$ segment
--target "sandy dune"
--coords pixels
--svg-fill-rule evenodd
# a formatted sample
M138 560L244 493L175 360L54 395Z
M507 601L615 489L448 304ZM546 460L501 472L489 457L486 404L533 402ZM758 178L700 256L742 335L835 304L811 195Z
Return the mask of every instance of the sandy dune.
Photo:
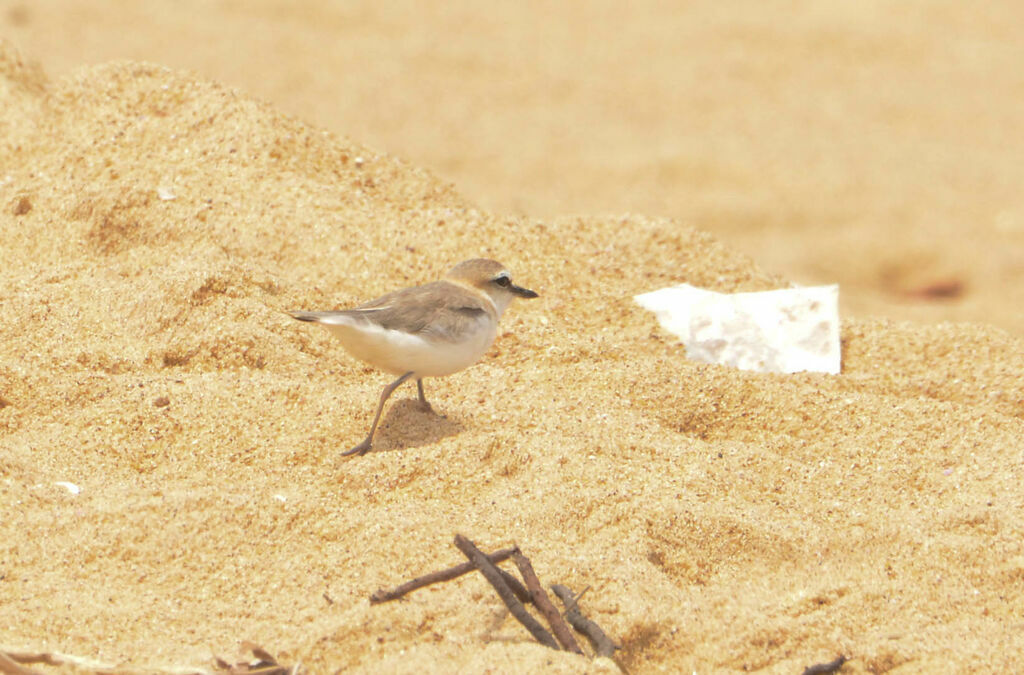
M486 211L549 218L570 214L633 213L669 217L709 232L766 269L801 283L841 283L846 313L923 321L982 321L1024 334L1024 134L1020 134L1024 47L1016 26L1024 24L1024 5L1004 2L979 5L948 0L840 3L696 0L674 9L652 0L620 4L582 0L491 4L462 0L441 3L310 0L283 3L278 0L81 3L73 0L0 0L0 32L57 77L117 59L154 62L240 88L288 114L401 157L454 183L463 197Z
M6 620L0 647L17 651L58 651L133 671L210 667L210 653L232 656L240 640L251 640L313 672L584 672L797 671L843 652L852 659L842 672L1007 671L1017 667L1024 602L1024 445L1024 342L1013 333L985 323L915 323L853 314L843 325L844 367L842 375L768 376L691 363L630 296L682 280L722 291L774 288L789 281L706 233L671 219L640 216L534 217L478 208L455 186L421 167L317 127L201 75L136 61L84 66L57 78L7 41L0 41L0 546L0 592ZM542 298L511 307L492 351L474 368L427 385L440 418L417 410L412 387L398 391L372 454L347 461L337 455L364 435L379 388L389 378L355 363L323 332L288 319L283 310L345 307L400 286L432 280L458 260L479 255L498 258ZM516 542L530 555L541 579L589 589L582 606L622 644L614 662L593 662L534 644L479 577L470 576L390 604L369 606L370 592L461 560L450 540L458 531L490 550ZM971 287L959 306L1014 311ZM984 239L965 243L964 268L974 273ZM1004 278L1020 275L1004 245ZM23 7L22 26L41 16ZM58 480L81 487L74 496Z

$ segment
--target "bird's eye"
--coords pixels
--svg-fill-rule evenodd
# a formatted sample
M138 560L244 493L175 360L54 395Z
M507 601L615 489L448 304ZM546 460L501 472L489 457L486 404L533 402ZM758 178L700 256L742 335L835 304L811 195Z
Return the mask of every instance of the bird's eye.
M506 276L501 276L494 279L494 283L501 287L508 287L510 284L510 278Z

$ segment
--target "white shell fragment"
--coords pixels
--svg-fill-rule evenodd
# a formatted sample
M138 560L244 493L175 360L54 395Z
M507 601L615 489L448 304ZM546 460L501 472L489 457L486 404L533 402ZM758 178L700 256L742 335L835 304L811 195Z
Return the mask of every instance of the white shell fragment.
M167 186L161 186L157 188L157 192L159 199L166 201L175 199L176 195L171 187Z
M662 327L681 338L689 358L701 362L733 366L743 370L783 373L806 371L838 374L841 366L838 307L839 286L834 285L731 294L719 293L684 284L635 296L635 300L643 307L655 313Z
M77 495L81 492L81 488L77 485L73 483L66 481L56 481L54 485L65 488L69 493L73 495Z

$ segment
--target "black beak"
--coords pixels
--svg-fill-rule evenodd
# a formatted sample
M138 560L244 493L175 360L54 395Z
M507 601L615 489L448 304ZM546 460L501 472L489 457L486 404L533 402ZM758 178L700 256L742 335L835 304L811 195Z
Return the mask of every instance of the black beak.
M529 299L538 297L537 293L531 290L518 286L514 284L510 284L508 287L509 291L520 297Z

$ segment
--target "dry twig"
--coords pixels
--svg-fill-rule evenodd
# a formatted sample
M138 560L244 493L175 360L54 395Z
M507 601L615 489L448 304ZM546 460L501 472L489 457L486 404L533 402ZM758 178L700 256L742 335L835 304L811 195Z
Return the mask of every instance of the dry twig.
M229 675L296 675L300 670L299 664L290 667L279 664L274 656L258 645L249 641L243 641L240 646L243 652L251 652L257 661L253 663L244 662L232 664L219 657L214 658L216 672L223 672Z
M826 675L837 672L848 659L843 655L839 655L835 660L829 662L816 664L808 667L804 670L802 675Z
M0 673L7 675L41 675L39 671L21 665L21 663L30 662L35 662L37 661L27 659L23 660L17 657L31 656L35 655L8 654L4 652L0 652Z
M521 601L518 600L498 569L469 539L460 534L455 536L455 544L468 558L494 588L511 613L540 643L558 651L558 644L549 632L526 610Z
M559 597L566 609L566 618L575 630L585 635L591 642L598 656L611 657L617 646L597 624L583 615L578 606L577 599L569 588L563 585L556 584L551 586L552 591Z
M532 602L531 594L521 581L512 574L497 566L496 568L498 572L516 597L521 603L526 604Z
M529 560L517 548L512 555L513 560L522 575L530 594L530 599L546 618L556 638L564 650L579 654L583 653L571 632L557 609L553 604L544 590Z
M371 595L370 604L376 604L394 600L422 587L435 583L451 580L477 569L472 562L466 562L446 569L423 575L389 590L380 589ZM506 548L486 556L491 562L498 563L508 559L516 549L512 548Z

